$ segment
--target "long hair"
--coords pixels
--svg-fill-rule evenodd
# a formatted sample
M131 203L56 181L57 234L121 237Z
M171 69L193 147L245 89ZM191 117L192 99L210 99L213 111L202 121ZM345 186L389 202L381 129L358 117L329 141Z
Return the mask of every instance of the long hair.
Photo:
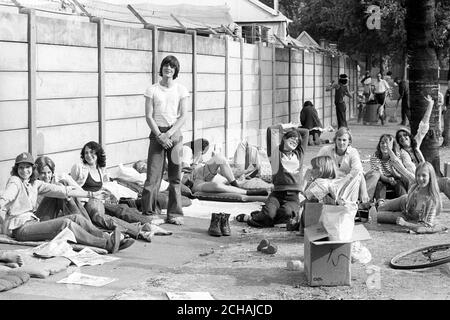
M382 159L382 154L381 150L380 145L383 140L393 140L393 152L397 155L399 155L399 148L394 138L391 134L382 134L377 145L377 149L375 153L375 156L380 159Z
M35 162L35 167L37 171L38 174L40 174L45 166L48 166L52 173L54 174L55 170L55 164L51 158L47 156L41 156L37 158Z
M291 137L297 137L298 139L298 143L296 149L292 151L298 154L296 155L299 157L303 155L304 153L304 151L302 145L302 138L301 136L295 128L292 128L283 135L281 143L279 145L279 150L280 152L284 152L284 147L285 141Z
M435 171L433 167L429 162L425 161L418 164L416 168L415 175L415 183L411 187L409 191L408 190L407 205L406 207L408 211L413 203L413 197L414 192L412 192L418 188L417 178L419 171L423 170L428 172L429 178L429 182L427 187L427 191L428 195L434 203L436 207L436 212L438 215L441 210L442 206L442 200L440 195L440 191Z
M175 69L175 71L173 77L174 81L178 76L178 75L180 68L180 64L178 60L175 56L171 55L167 55L162 61L160 67L159 74L162 78L162 68L166 65L168 64L170 67Z
M29 181L32 185L37 179L37 173L35 169L35 165L33 165L29 164L32 166L32 173L29 179ZM12 168L11 173L10 171L11 176L16 176L22 179L18 173L18 170L19 164L15 164Z
M311 160L311 164L314 169L318 169L319 170L319 174L317 178L333 179L336 178L336 166L334 162L330 156L318 156L312 159Z
M84 145L81 151L81 158L84 164L88 164L84 157L84 155L86 147L94 151L97 157L97 167L103 168L106 167L106 157L105 152L102 146L96 142L94 141L90 141Z
M400 149L404 149L404 147L400 144L399 139L400 141L400 136L399 136L401 132L402 132L406 133L409 138L411 142L411 147L414 151L417 147L417 142L411 134L410 132L404 129L399 129L396 133L395 137Z
M352 135L350 131L347 127L342 127L337 130L333 139L333 141L336 147L336 142L337 138L342 136L346 134L348 135L349 143L350 146L352 143Z

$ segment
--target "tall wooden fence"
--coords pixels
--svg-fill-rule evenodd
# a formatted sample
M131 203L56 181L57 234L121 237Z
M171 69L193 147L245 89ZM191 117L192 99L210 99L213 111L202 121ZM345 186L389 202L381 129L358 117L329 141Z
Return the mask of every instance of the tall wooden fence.
M56 162L58 172L68 172L73 163L79 160L81 147L90 140L98 141L105 147L108 167L114 167L121 163L128 164L147 157L149 128L146 124L143 93L151 83L157 81L160 61L168 54L173 54L180 60L181 70L178 81L190 90L189 118L184 127L185 142L203 136L213 144L219 145L227 156L232 156L237 144L244 138L251 143L265 146L265 129L273 123L298 122L303 101L310 100L314 103L326 127L336 122L332 92L326 92L324 87L341 73L348 73L353 91L357 89L356 63L344 56L334 57L313 52L234 41L227 37L222 38L202 37L193 32L184 34L148 29L105 24L103 20L89 21L86 17L53 15L47 16L38 15L32 10L22 13L0 10L0 190L4 187L16 155L28 150L35 155L48 155ZM348 117L355 114L355 98L348 102Z

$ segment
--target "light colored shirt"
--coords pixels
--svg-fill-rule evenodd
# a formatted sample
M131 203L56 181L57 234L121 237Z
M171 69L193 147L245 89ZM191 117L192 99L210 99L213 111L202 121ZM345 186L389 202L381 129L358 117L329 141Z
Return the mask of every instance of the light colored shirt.
M374 82L375 89L375 93L381 93L388 92L390 91L390 87L386 80L382 79L380 81L376 80Z
M28 221L34 220L39 221L39 220L34 214L37 207L37 197L39 195L57 198L66 198L68 191L75 187L67 187L60 185L56 185L47 183L37 180L32 183L27 183L18 177L16 176L11 176L8 181L4 192L0 196L0 210L6 210L6 215L4 225L4 232L10 236L13 230L19 228Z
M160 127L165 127L172 126L176 122L180 115L179 105L181 100L189 96L188 90L182 85L175 82L170 88L163 86L158 83L154 84L147 89L144 96L153 100L153 117L156 123Z
M317 156L330 156L336 164L336 171L337 177L344 177L349 175L354 179L358 174L363 173L363 167L360 158L359 153L356 149L349 145L343 156L338 156L335 150L335 145L329 145L327 146L323 146L318 152Z

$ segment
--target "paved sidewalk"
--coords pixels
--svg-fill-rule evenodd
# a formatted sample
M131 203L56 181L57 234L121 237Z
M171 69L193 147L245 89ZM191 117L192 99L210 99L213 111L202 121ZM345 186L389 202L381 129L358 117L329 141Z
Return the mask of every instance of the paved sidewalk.
M82 267L78 270L86 274L116 278L117 280L103 287L93 287L61 284L55 283L75 270L72 266L66 271L41 280L33 278L26 284L7 292L0 293L0 300L23 299L80 299L93 300L116 299L167 299L166 291L208 291L217 299L392 299L413 298L448 299L450 290L447 277L438 269L423 273L399 273L389 268L386 264L394 254L421 244L449 242L449 234L431 235L411 235L398 230L397 226L377 226L369 229L372 239L366 243L373 256L372 263L381 266L383 279L383 288L377 291L367 289L365 283L366 275L364 267L358 264L352 265L352 287L323 288L311 288L306 285L303 272L286 271L286 260L303 258L303 238L283 229L273 228L263 230L251 228L235 221L231 222L232 236L216 238L208 235L209 220L190 217L186 217L184 226L162 225L165 229L175 232L170 236L155 236L152 243L137 241L135 245L115 255L121 259L99 266L90 266ZM385 132L395 133L399 125L387 122L385 126L377 125L365 126L353 120L349 122L353 137L353 145L358 149L363 160L368 159L375 149L380 135ZM279 244L279 252L274 255L265 255L255 250L258 243L264 236ZM314 146L307 149L305 163L315 156L320 147ZM441 149L442 165L445 160L450 161L450 149ZM450 202L444 198L445 213L441 215L449 225L448 210ZM12 249L20 247L0 244L0 249ZM334 132L325 132L322 137L332 139Z

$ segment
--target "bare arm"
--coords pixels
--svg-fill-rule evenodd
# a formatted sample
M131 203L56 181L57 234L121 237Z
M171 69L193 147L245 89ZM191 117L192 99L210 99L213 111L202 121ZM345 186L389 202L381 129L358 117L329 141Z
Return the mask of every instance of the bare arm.
M417 147L419 148L423 140L429 129L429 121L434 104L434 102L431 96L427 95L425 99L428 103L428 105L423 117L420 123L419 122L419 127L415 137L413 138L415 139L417 143Z

